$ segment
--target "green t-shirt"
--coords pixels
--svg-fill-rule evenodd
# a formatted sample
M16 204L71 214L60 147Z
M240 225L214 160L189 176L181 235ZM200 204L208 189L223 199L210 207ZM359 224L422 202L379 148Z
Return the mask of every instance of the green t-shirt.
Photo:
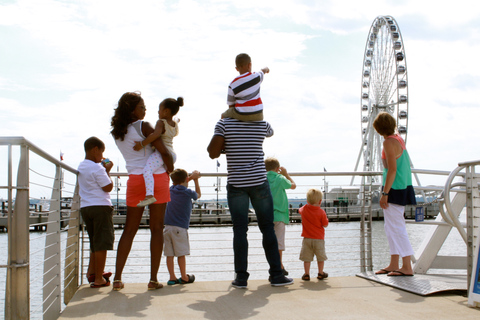
M291 182L286 178L284 176L273 171L267 171L267 179L269 183L273 199L274 207L274 222L280 221L286 223L284 224L289 224L289 211L288 200L287 195L285 190L291 188Z

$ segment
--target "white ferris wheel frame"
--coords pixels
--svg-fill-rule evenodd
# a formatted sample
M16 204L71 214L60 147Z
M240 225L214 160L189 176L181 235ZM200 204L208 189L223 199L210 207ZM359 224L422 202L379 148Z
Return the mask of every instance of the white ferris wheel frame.
M388 112L396 119L398 132L406 142L408 129L408 79L405 49L402 36L396 20L390 16L378 16L372 23L365 46L362 71L360 112L361 134L362 143L355 167L356 172L363 157L363 171L383 171L381 156L383 138L372 127L373 121L379 112Z

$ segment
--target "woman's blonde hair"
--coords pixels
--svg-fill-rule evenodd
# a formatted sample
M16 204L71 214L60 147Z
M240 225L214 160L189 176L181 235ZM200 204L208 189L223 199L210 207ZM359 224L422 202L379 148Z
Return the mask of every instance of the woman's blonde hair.
M396 120L389 113L385 112L382 112L377 115L373 123L374 130L375 129L380 135L385 136L389 136L394 134L395 133L396 125Z
M307 193L307 202L310 204L318 204L323 198L323 192L317 189L309 189Z

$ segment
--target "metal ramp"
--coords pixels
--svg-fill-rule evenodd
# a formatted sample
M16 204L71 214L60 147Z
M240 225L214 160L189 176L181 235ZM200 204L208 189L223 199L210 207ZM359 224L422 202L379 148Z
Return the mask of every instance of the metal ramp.
M463 291L466 295L467 289L467 275L443 275L421 274L416 274L412 277L393 276L381 275L377 275L371 271L356 274L357 277L363 278L369 280L399 289L423 296L427 296L436 293L454 291Z

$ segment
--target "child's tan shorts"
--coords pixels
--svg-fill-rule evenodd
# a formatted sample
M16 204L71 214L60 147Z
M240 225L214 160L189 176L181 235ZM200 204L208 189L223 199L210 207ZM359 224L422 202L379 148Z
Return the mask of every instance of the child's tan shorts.
M262 121L263 119L263 111L261 112L256 113L252 114L246 114L246 115L238 113L235 108L236 107L231 107L222 114L222 118L233 118L242 121Z
M275 222L274 223L274 228L277 239L278 245L278 250L280 251L284 251L285 249L285 223L283 222L277 221Z
M164 234L164 256L174 256L178 257L188 255L190 254L189 238L187 229L183 228L177 226L165 225Z
M299 258L302 261L309 262L313 261L313 257L316 255L317 261L323 261L327 260L325 248L325 241L321 239L317 239L303 238L302 246Z

